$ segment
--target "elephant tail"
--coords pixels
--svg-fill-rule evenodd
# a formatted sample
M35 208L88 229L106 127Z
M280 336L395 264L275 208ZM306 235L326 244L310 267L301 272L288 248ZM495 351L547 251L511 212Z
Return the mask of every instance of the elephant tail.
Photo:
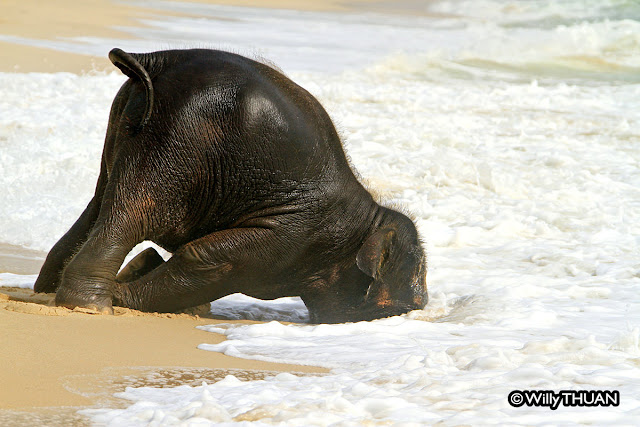
M147 124L151 116L154 100L154 91L152 82L149 74L143 65L139 61L145 55L133 54L128 53L118 48L114 48L109 53L109 58L113 64L121 70L124 74L133 79L136 79L145 85L146 101L145 110L137 129L139 132Z

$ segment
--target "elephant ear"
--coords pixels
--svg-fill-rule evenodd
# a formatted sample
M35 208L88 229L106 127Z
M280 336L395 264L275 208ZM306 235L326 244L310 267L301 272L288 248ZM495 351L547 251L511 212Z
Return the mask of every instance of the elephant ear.
M140 63L136 57L141 57L144 55L130 54L118 48L114 48L109 53L109 58L113 64L117 67L126 75L131 79L139 81L144 85L146 98L145 109L140 122L137 126L137 131L140 131L146 125L150 118L154 101L154 91L151 79L148 72Z
M390 228L381 228L372 234L362 245L356 257L356 263L359 269L364 273L374 279L378 279L391 251L393 243L396 233L394 229Z

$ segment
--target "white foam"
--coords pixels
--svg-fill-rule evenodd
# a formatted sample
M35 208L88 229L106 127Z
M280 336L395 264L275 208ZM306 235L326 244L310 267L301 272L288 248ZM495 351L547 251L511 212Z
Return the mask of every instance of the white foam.
M2 193L0 208L0 241L40 250L48 250L63 233L72 225L91 199L96 184L111 100L125 79L117 74L79 76L68 73L46 74L20 74L0 73L0 89L3 95L0 102L0 186Z
M21 275L10 273L0 273L0 286L9 287L15 287L19 288L32 289L35 281L38 275Z

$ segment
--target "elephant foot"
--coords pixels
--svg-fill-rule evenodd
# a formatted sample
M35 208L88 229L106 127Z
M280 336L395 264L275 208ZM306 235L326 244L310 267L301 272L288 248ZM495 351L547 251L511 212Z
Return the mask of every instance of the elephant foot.
M107 288L102 285L95 285L71 286L63 284L57 289L55 300L55 305L73 309L77 307L90 309L107 314L113 314L112 296L112 292Z
M59 279L51 278L41 274L38 277L34 285L34 292L39 293L55 293L59 286Z
M61 277L61 273L56 269L49 264L48 266L45 262L34 284L34 292L39 293L55 293L60 285Z

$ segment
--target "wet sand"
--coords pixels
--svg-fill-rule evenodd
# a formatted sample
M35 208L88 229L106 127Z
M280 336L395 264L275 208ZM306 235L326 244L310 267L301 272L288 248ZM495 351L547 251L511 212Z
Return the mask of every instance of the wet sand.
M0 41L0 72L69 72L81 74L93 71L100 71L109 70L114 67L106 57L101 57L69 53L49 49L4 42Z
M0 243L0 273L10 273L24 275L37 274L46 256L45 252L36 251L23 248L18 246Z
M73 37L88 36L133 39L133 36L117 28L143 26L141 19L170 14L176 16L181 14L154 7L153 2L144 3L144 7L108 0L87 0L80 2L73 0L60 0L43 2L38 0L4 0L2 4L2 16L0 16L0 36L10 36L11 40L0 39L0 72L67 72L80 73L94 71L112 70L113 67L106 57L107 50L104 56L95 56L78 54L30 46L27 41L19 39L42 40L56 40ZM400 11L407 6L406 1L399 4L389 1L363 0L323 0L307 1L285 0L181 0L193 3L204 3L250 7L344 12L357 10Z
M35 0L3 0L0 21L0 35L41 40L52 40L82 36L131 38L128 34L119 31L114 27L140 25L138 19L158 12L152 10L104 0L86 0L79 2L72 0L41 1ZM50 49L32 47L18 42L5 42L0 42L0 71L31 72L52 72L61 71L78 72L106 69L112 64L105 58L62 52Z
M42 412L42 408L61 407L82 407L108 404L112 406L123 405L112 395L128 386L172 386L180 384L200 385L202 381L213 382L232 374L241 379L253 379L279 372L319 373L327 371L319 368L261 362L234 358L217 353L196 349L200 343L217 343L225 340L223 336L196 329L198 325L230 322L200 316L208 316L208 305L182 314L143 313L133 310L116 307L114 315L103 315L80 309L71 310L53 305L54 294L35 294L29 289L0 287L0 324L2 343L0 351L0 408L19 412L0 411L0 424L5 425L9 414L16 416L21 411Z

